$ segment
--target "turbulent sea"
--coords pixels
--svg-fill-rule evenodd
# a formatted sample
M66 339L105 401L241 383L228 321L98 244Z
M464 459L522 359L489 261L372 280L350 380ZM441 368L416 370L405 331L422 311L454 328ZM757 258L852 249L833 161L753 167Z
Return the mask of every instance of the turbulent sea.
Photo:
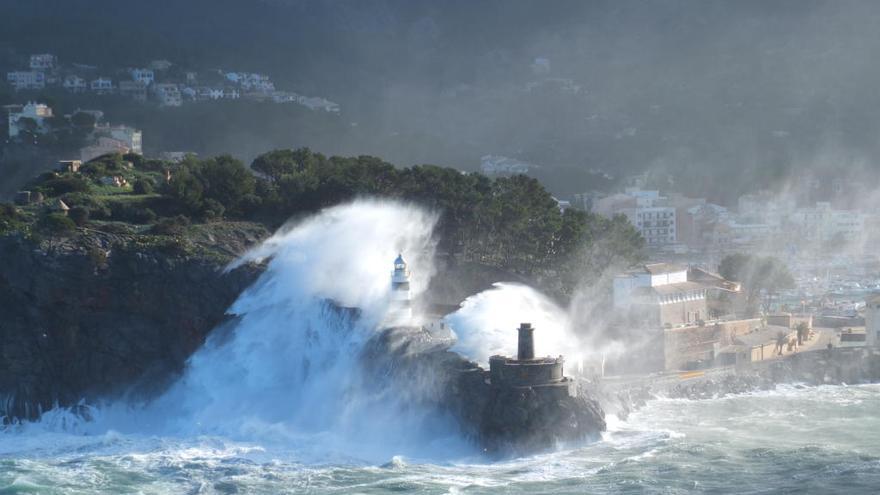
M564 446L529 457L491 460L460 435L460 427L434 405L435 376L427 371L395 381L363 373L363 350L377 330L388 324L390 264L400 252L408 255L413 294L425 289L431 274L434 215L408 205L364 201L332 208L279 232L238 262L270 259L264 274L228 310L235 322L213 330L206 343L187 362L184 372L166 391L144 403L118 398L94 406L53 410L34 422L13 424L0 429L0 494L24 493L95 494L219 494L546 493L877 493L880 483L880 386L781 387L774 391L703 401L654 399L623 421L608 417L608 430L599 442ZM535 321L538 353L577 356L579 350L597 348L572 334L565 312L532 289L507 283L472 297L449 319L458 340L454 350L482 363L493 353L515 354L517 322Z
M556 451L523 458L492 461L472 452L459 457L393 456L383 463L366 462L355 457L314 458L315 449L285 446L283 442L243 442L215 436L165 437L110 432L94 435L63 432L62 425L48 420L0 434L0 493L313 493L317 494L448 493L732 493L877 493L880 481L880 385L799 388L783 386L774 391L701 401L657 399L622 421L612 419L603 440L582 446L562 446Z

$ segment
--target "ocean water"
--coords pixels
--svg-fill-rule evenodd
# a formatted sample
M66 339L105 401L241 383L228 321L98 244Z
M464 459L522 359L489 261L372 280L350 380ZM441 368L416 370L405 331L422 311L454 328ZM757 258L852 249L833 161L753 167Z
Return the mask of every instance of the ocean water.
M156 494L205 493L260 493L369 494L402 493L444 494L519 493L575 494L588 493L877 493L880 488L880 389L878 385L803 387L782 386L772 391L701 401L657 399L622 421L612 419L602 440L584 445L560 446L557 450L525 458L490 460L474 452L460 456L432 457L434 449L426 449L425 455L393 456L380 463L337 454L335 458L305 460L301 448L280 442L235 441L219 436L156 436L117 433L87 434L65 431L63 425L50 421L15 428L0 435L0 493L133 493Z
M78 409L88 411L88 420L61 408L47 412L38 421L11 425L0 430L0 493L118 494L305 493L324 494L445 493L877 493L880 485L880 386L799 388L781 387L774 391L705 401L655 399L623 421L609 417L609 430L599 442L567 445L528 458L490 459L460 435L456 422L436 409L438 388L430 372L396 381L366 374L361 361L362 352L389 312L391 263L404 252L413 275L410 286L415 295L426 288L432 274L434 214L402 203L360 201L331 208L279 232L240 260L270 259L265 272L229 309L237 323L217 329L189 360L182 376L164 393L146 403L108 402ZM514 353L518 322L542 314L536 336L541 354L574 353L564 314L531 289L507 284L475 296L451 319L461 352L482 361L488 352ZM358 307L355 313L339 307Z

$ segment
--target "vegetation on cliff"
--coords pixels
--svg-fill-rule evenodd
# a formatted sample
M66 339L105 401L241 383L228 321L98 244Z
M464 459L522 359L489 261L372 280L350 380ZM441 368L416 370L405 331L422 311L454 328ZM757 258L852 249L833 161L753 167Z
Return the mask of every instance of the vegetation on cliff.
M35 234L68 235L77 227L113 232L122 231L142 235L180 237L193 224L228 220L255 222L272 230L290 218L311 213L356 197L371 196L407 201L438 211L440 218L437 230L439 251L462 262L474 262L530 276L549 271L566 274L563 286L571 288L577 283L576 278L610 265L631 263L639 259L644 241L624 218L609 219L571 208L561 211L556 201L537 180L521 175L492 179L477 173L463 173L454 169L428 165L399 168L374 156L328 157L305 148L294 150L275 150L256 157L250 168L228 155L198 160L191 156L179 163L145 159L137 155L107 155L84 164L79 170L47 173L34 180L28 189L43 200L20 210L6 208L0 217L0 230L26 226ZM60 199L69 209L66 213L58 211Z

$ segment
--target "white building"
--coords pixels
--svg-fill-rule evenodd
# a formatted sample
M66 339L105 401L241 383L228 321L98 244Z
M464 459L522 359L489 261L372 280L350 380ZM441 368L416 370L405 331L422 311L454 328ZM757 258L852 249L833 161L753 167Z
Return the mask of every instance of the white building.
M107 94L112 93L114 89L113 84L111 79L102 77L91 81L90 86L91 91L100 94Z
M40 71L50 70L55 68L57 64L57 56L50 54L37 54L30 56L29 66L31 70Z
M20 119L32 119L36 124L36 132L42 134L48 131L47 119L53 117L53 112L51 108L44 104L30 102L22 107L20 111L10 111L8 115L8 133L10 138L15 138L25 129Z
M142 131L125 125L118 125L116 126L108 126L100 129L99 132L106 135L112 139L122 142L129 150L129 152L143 155L142 138Z
M62 85L68 91L76 93L84 92L88 89L88 85L87 81L83 78L76 75L69 75L64 78Z
M152 69L142 68L135 68L128 70L131 76L133 81L140 82L148 86L154 82L155 78L155 74Z
M165 71L169 69L173 64L167 60L161 59L159 60L154 60L150 62L149 67L156 71Z
M406 324L412 321L412 312L410 292L410 274L405 261L400 254L394 261L394 269L391 275L391 300L387 318L387 324L396 325Z
M157 84L153 85L153 91L159 101L160 106L169 107L177 107L182 105L182 94L177 84L167 83Z
M101 156L114 153L125 154L130 152L130 148L123 142L109 137L101 136L96 139L94 143L84 148L80 149L80 160L86 162Z
M225 74L227 80L241 86L241 88L247 91L254 91L264 93L268 93L274 91L275 89L274 83L272 83L268 75L255 73L233 72L229 72Z
M677 221L676 208L669 204L668 198L661 196L657 190L642 190L638 188L627 188L624 193L606 197L595 202L594 211L610 218L619 214L625 215L646 241L647 246L655 247L673 244L677 241Z
M613 282L613 306L617 309L628 309L633 303L638 289L651 288L686 283L688 268L666 263L654 263L645 265L639 269L615 276Z
M480 171L487 176L498 176L522 174L526 174L535 165L515 159L499 155L484 155L481 159Z
M146 101L147 97L147 84L141 81L131 80L133 81L120 81L118 88L120 94L124 96L129 97L137 101Z
M834 210L829 202L817 202L815 207L805 208L798 208L791 217L792 222L798 229L800 234L804 239L824 242L838 240L850 242L861 240L865 228L866 214L853 210Z
M7 73L7 81L16 91L23 90L35 90L44 89L46 82L46 78L44 73L40 71L13 71Z
M659 246L676 243L676 211L674 207L668 206L640 206L634 209L623 212L635 226L645 240L648 246Z

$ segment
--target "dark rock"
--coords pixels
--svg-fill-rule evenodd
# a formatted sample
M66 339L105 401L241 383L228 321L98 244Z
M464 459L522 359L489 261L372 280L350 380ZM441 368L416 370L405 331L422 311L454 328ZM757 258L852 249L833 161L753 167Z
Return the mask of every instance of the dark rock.
M226 319L225 310L262 270L249 264L227 273L222 272L231 256L219 256L208 248L187 253L170 253L160 247L162 240L147 243L144 238L82 230L73 238L35 241L17 233L0 237L0 397L0 418L30 418L56 405L69 406L130 391L147 394L160 388L181 371L187 358L203 343L209 331Z
M372 339L365 351L363 361L368 374L379 378L376 382L396 382L396 389L411 395L407 400L426 404L446 411L457 419L464 433L479 444L486 452L496 455L515 455L550 449L563 442L595 440L606 427L603 410L583 385L570 379L560 384L520 387L501 387L491 385L489 371L447 349L449 343L445 339L433 340L419 327L401 327L385 330ZM406 386L417 381L418 387Z

